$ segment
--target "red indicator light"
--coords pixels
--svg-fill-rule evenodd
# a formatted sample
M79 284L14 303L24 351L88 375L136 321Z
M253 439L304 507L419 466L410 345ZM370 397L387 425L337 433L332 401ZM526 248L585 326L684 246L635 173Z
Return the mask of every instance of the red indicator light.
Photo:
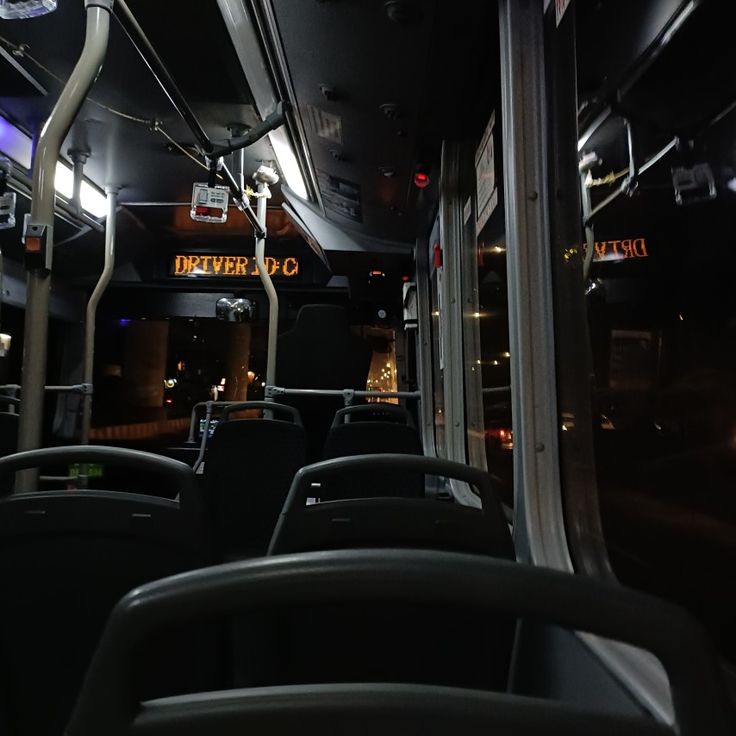
M27 236L25 243L25 251L28 253L41 253L41 237L33 236Z
M385 273L379 270L373 270L369 272L371 276L381 276L381 277L385 276Z
M173 399L169 398L166 398L165 401L166 404L169 405L173 403Z
M405 283L410 281L410 277L407 275L402 275L402 282L404 282Z
M209 207L203 206L196 206L195 211L197 216L209 216L211 211Z
M425 188L429 185L430 179L429 175L425 172L421 171L417 171L414 176L414 182L417 187L421 189Z

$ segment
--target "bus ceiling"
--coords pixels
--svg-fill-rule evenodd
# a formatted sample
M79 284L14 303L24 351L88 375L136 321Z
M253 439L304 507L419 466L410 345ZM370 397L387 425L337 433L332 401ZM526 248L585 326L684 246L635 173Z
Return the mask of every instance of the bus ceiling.
M486 31L470 29L439 3L365 3L355 9L348 3L305 3L297 16L281 0L219 0L209 13L186 13L176 0L130 0L113 4L120 22L111 25L109 51L102 71L62 147L61 158L70 161L75 153L85 153L84 173L92 184L122 186L121 200L146 228L153 214L136 203L188 202L192 180L204 178L202 154L270 120L267 136L246 148L242 169L253 173L263 161L275 165L293 198L310 204L319 216L359 239L363 248L413 245L416 226L414 210L436 206L436 169L442 135L473 126L489 103L491 86L481 71L476 79L455 79L454 65L476 66L473 59L479 47L496 44L494 9L477 11ZM0 97L1 112L32 139L70 72L82 42L84 2L64 2L49 16L3 26L0 44L10 62L0 64L1 73L23 79L24 96ZM456 49L447 49L441 40L449 27L465 39ZM286 125L270 131L279 121L279 103L285 103ZM281 191L275 190L272 205L282 204ZM326 251L340 246L329 241L320 245ZM381 53L375 53L375 38L381 38Z

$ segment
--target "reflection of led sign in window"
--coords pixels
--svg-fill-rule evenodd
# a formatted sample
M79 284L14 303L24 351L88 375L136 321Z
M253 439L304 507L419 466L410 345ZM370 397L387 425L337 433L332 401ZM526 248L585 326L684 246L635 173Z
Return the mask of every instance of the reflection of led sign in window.
M595 246L594 261L612 261L639 258L647 258L648 254L646 242L644 238L616 240L595 241ZM583 243L583 252L586 247Z
M259 277L259 272L255 256L233 256L217 255L179 254L172 257L171 272L173 276L182 277L228 278L233 277ZM266 257L265 261L269 276L291 278L298 276L300 267L299 259L295 257L286 257L282 258Z

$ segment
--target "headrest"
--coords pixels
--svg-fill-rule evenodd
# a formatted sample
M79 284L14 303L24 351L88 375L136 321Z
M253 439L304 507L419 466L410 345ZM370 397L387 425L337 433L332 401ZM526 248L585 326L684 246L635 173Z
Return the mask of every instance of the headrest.
M349 329L348 315L344 307L336 305L314 304L309 304L301 307L298 313L294 329L298 331L304 330L309 331L329 332L331 330L345 331Z

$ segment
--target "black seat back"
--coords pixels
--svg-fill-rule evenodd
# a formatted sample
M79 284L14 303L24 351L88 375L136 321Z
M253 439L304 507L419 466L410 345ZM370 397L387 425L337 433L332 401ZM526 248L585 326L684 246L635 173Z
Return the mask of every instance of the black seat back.
M336 412L331 428L327 436L323 452L324 459L358 455L387 453L423 455L423 448L411 415L405 408L394 404L381 403L347 407ZM324 501L345 498L365 498L389 495L399 497L423 498L425 481L423 474L375 470L368 475L352 477L348 485L336 485L324 484L320 492L320 500Z
M733 733L730 710L721 671L710 642L687 612L651 597L588 578L480 556L412 550L354 550L286 556L224 565L147 585L122 599L111 616L66 732L67 736L170 736L257 734L277 736L330 733L446 736L453 734L512 736L620 736L674 736L675 731L644 714L625 716L554 701L466 689L397 683L393 678L372 685L364 678L349 684L306 684L190 695L142 704L136 696L134 676L135 641L180 621L259 610L285 609L297 612L314 604L393 609L414 604L428 616L438 607L447 609L456 629L466 629L464 613L470 611L483 621L504 613L613 639L652 651L669 675L677 730L680 736L728 736ZM348 650L365 632L355 626L348 639L333 637L328 648ZM454 655L430 640L425 643L425 659L437 662ZM387 651L384 667L389 678L406 654L402 647ZM467 650L468 662L485 657L485 651Z
M332 459L301 468L294 480L269 546L269 554L281 554L325 549L386 546L443 549L478 553L513 559L514 551L508 526L501 505L488 474L472 467L439 459L421 456L381 454ZM341 479L340 486L348 495L353 478L361 477L361 483L368 483L377 472L377 481L386 471L407 474L429 474L462 480L477 487L483 508L477 509L448 502L425 499L378 497L343 500L307 505L306 498L317 493L312 485L327 480L332 486L337 478Z
M145 453L109 448L82 448L74 447L19 453L0 460L0 474L53 462L83 462L126 463L141 474L152 472L178 483L181 501L110 491L49 491L11 494L0 498L0 579L4 582L0 610L0 689L4 689L11 735L62 733L92 654L110 611L122 595L140 584L205 565L211 562L192 470L181 463ZM178 650L162 639L149 651L147 693L166 694L162 685L177 687L183 683L206 682L194 671L174 664ZM207 657L201 659L202 678L215 675Z
M488 474L474 468L429 457L406 455L368 455L330 460L303 468L296 476L269 548L269 555L350 548L417 548L458 551L515 559L509 529ZM515 620L509 616L482 617L466 611L463 630L443 628L440 622L448 619L448 611L438 611L430 618L415 606L394 607L391 611L365 608L348 612L333 606L302 612L298 618L288 612L277 619L272 615L259 626L261 639L276 642L285 637L303 661L318 661L322 672L338 672L346 682L355 674L354 661L359 661L374 681L386 673L383 662L391 648L404 652L403 669L393 671L401 680L484 688L504 687L508 674ZM465 480L479 490L484 508L479 509L431 499L378 497L335 501L306 505L307 496L316 493L312 484L318 482L349 491L354 478L359 477L362 483L383 482L387 472L412 476L428 474ZM272 658L259 666L261 670L271 665L270 678L262 681L249 665L246 652L252 646L246 630L241 646L236 648L237 661L242 661L243 683L279 682L279 668L292 674L291 682L303 681L289 659ZM436 646L452 648L453 640L459 659L446 658L440 666L426 654L427 640ZM352 630L361 630L365 635L350 648L332 649L329 642L349 638ZM484 661L466 657L467 651L484 651ZM459 665L464 656L468 660L465 666Z
M277 347L276 382L280 387L293 388L340 390L350 388L365 391L372 353L366 341L351 332L347 313L343 306L312 304L301 307L293 328L279 336ZM307 429L307 455L309 463L320 459L325 439L336 411L343 406L342 398L284 397L281 401L297 408Z
M0 412L0 458L15 452L17 448L19 415L8 412Z
M226 557L251 556L265 553L281 509L296 472L305 464L305 435L298 412L292 407L269 402L244 402L227 407L207 447L204 472L205 490L212 520L215 539L221 554ZM231 413L246 409L258 409L272 411L274 419L228 419Z

